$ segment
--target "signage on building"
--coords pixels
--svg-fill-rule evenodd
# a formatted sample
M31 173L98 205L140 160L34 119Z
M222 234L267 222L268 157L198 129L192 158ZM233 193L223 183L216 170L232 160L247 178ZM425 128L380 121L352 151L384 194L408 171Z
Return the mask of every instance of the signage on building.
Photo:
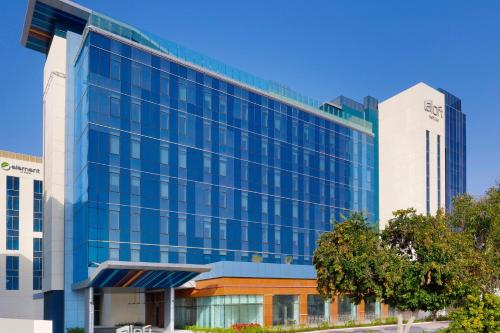
M27 167L16 164L12 164L8 162L4 161L0 163L0 165L1 169L5 171L10 171L12 170L17 171L21 173L30 175L33 174L40 174L40 169L38 168Z
M443 107L441 106L434 105L434 102L431 100L425 100L424 103L424 110L429 113L429 118L437 122L441 119L443 118Z
M116 329L116 333L150 333L152 332L151 325L148 325L141 328L136 328L132 325L126 325Z

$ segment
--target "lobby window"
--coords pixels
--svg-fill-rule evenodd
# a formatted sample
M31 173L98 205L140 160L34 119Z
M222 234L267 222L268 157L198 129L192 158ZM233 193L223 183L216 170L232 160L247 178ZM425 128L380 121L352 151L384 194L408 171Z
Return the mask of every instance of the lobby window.
M115 55L111 55L110 64L110 78L114 80L120 80L121 74L121 64L120 57Z
M137 63L133 62L132 61L131 71L131 75L132 85L135 87L141 87L141 65Z
M119 137L116 135L110 134L110 145L109 150L110 148L110 153L115 155L119 155L120 151L120 144Z
M220 157L219 166L219 172L220 176L227 176L227 159L224 157Z
M168 147L164 146L160 146L160 163L166 165L168 165L169 161L169 151Z
M169 115L166 108L161 108L160 111L160 129L164 131L167 131L169 128Z
M178 221L178 235L181 236L186 236L186 215L183 214L179 214Z
M114 171L110 171L109 176L109 190L112 192L119 192L120 190L120 176L118 172Z
M131 139L131 158L136 159L140 159L141 157L141 145L139 140L137 139Z
M179 167L185 169L187 166L187 162L186 149L182 147L180 147L179 150Z
M19 290L19 257L17 256L6 256L6 289L9 290Z
M168 77L167 75L162 73L160 77L160 91L161 95L168 96L169 94L169 86L170 86Z
M42 288L42 238L34 238L33 241L33 290L41 290Z
M112 96L111 98L110 96L110 113L112 117L119 118L120 116L120 99Z
M33 231L37 232L41 232L43 229L43 182L40 180L34 180L33 185L34 183L34 194L33 201L34 199L33 210Z
M131 120L133 123L140 124L141 120L141 106L139 102L133 101L131 104Z
M273 325L283 325L298 324L299 320L299 303L298 296L294 295L274 295L272 300L273 306L273 312L272 310L273 318Z
M6 216L7 224L6 233L7 237L6 242L6 250L19 250L19 177L7 176L6 205Z
M141 193L141 181L140 177L135 176L131 176L131 194L134 195L140 195Z
M179 100L183 102L186 102L187 100L187 89L185 85L183 84L179 84Z
M167 180L162 180L160 183L160 194L162 199L168 199L169 197L169 184Z

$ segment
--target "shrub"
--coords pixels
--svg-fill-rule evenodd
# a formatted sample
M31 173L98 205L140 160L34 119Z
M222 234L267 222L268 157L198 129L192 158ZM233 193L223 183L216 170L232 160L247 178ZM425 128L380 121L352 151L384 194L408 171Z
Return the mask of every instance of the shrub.
M448 332L453 333L481 333L500 332L500 297L492 294L485 294L482 298L478 297L469 296L464 307L452 312L450 315L451 322L449 327Z
M84 333L84 328L78 327L67 328L67 333Z
M247 333L260 332L262 331L262 326L261 328L260 324L254 323L236 323L231 326L231 329L237 332L243 332Z

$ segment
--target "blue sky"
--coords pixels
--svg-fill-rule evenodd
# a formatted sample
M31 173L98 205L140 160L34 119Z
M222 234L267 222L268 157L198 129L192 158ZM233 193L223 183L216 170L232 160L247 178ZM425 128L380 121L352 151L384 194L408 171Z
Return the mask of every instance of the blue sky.
M463 111L467 114L468 192L478 196L500 179L500 1L446 1L340 1L256 0L250 1L138 0L79 0L78 3L176 42L258 76L287 84L295 90L319 100L327 100L342 94L358 100L367 94L383 100L420 81L445 89L462 98ZM0 15L0 149L41 155L42 147L42 76L44 55L22 48L19 42L26 8L27 0L5 0Z

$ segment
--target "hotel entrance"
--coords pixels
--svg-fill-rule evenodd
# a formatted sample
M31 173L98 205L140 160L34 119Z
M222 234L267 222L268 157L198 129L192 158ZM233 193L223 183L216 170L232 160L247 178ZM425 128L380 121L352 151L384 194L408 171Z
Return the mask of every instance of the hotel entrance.
M165 295L165 291L156 291L146 292L145 303L145 324L150 325L154 327L164 328L164 317Z

